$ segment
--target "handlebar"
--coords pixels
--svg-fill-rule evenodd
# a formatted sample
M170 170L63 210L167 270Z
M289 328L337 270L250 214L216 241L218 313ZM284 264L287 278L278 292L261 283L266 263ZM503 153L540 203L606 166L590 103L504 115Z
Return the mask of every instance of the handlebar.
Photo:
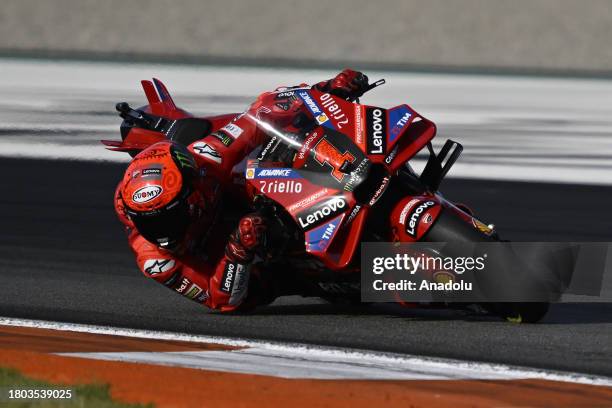
M384 79L380 79L376 81L368 85L368 86L364 91L362 95L377 87L385 84L386 82L386 80ZM359 103L359 97L356 97L353 102Z
M376 81L368 86L364 92L364 93L369 91L377 87L385 84L386 82L386 80L384 79L380 79Z

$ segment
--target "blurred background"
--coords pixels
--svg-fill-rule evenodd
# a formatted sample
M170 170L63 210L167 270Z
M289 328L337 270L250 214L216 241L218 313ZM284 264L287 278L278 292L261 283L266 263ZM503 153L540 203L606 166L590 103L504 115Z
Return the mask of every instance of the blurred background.
M58 56L152 60L274 65L279 63L331 67L349 63L357 66L456 70L545 72L608 73L612 70L612 3L607 0L578 1L574 0L430 0L425 2L416 0L337 0L333 1L269 0L129 0L3 0L0 12L0 51L7 55Z

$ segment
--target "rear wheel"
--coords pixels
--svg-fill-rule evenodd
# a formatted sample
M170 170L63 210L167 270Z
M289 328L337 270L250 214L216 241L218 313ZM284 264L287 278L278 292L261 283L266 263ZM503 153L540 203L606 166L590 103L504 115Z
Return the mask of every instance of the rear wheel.
M498 242L501 240L495 235L489 236L478 230L466 222L451 210L445 208L439 215L434 224L423 238L423 241L436 242ZM511 322L518 323L535 323L542 319L546 314L549 308L549 303L543 302L500 302L496 303L483 303L482 306L487 310Z

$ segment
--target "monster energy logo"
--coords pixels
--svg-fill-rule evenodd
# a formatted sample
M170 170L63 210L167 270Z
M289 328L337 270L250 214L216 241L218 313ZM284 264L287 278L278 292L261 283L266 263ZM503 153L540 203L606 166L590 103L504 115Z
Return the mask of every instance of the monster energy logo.
M174 154L181 167L186 167L190 168L195 169L195 164L193 158L187 153L182 152L177 150L174 150Z

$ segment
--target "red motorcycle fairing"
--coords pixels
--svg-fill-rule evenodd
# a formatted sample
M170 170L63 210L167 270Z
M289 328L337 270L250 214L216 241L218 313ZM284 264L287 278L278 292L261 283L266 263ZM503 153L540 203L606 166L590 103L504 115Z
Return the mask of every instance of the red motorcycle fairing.
M255 160L248 160L245 176L251 195L263 194L284 208L303 232L306 251L320 260L330 269L340 270L349 264L360 241L363 227L370 209L384 193L394 173L399 169L436 135L435 124L421 116L406 104L387 109L348 102L332 95L308 88L300 88L282 92L285 97L288 93L301 99L317 125L305 134L296 135L287 129L278 129L261 119L257 112L247 112L248 117L267 130L271 138ZM293 152L291 163L280 164L272 158L283 147ZM272 93L257 106L275 103L275 94Z
M234 113L219 115L208 117L196 117L190 113L182 109L177 107L165 85L158 78L153 78L153 81L146 80L142 80L141 84L148 101L148 105L138 108L139 111L152 115L158 119L164 119L172 121L179 121L185 119L197 119L205 121L210 124L208 133L218 130L238 114ZM129 152L135 154L143 150L149 146L160 141L167 139L167 135L160 131L152 130L137 126L132 126L124 135L122 130L122 141L106 140L101 141L110 150L114 151Z
M493 229L475 217L465 209L447 200L440 195L435 193L412 196L407 196L398 202L392 211L391 215L392 233L392 240L398 242L416 242L422 240L433 225L442 211L451 211L456 216L472 226L485 235L489 236L495 233Z
M440 198L432 194L430 195L408 196L399 201L391 213L391 219L393 235L393 240L400 242L416 242L422 239L434 223L442 209L444 203Z

